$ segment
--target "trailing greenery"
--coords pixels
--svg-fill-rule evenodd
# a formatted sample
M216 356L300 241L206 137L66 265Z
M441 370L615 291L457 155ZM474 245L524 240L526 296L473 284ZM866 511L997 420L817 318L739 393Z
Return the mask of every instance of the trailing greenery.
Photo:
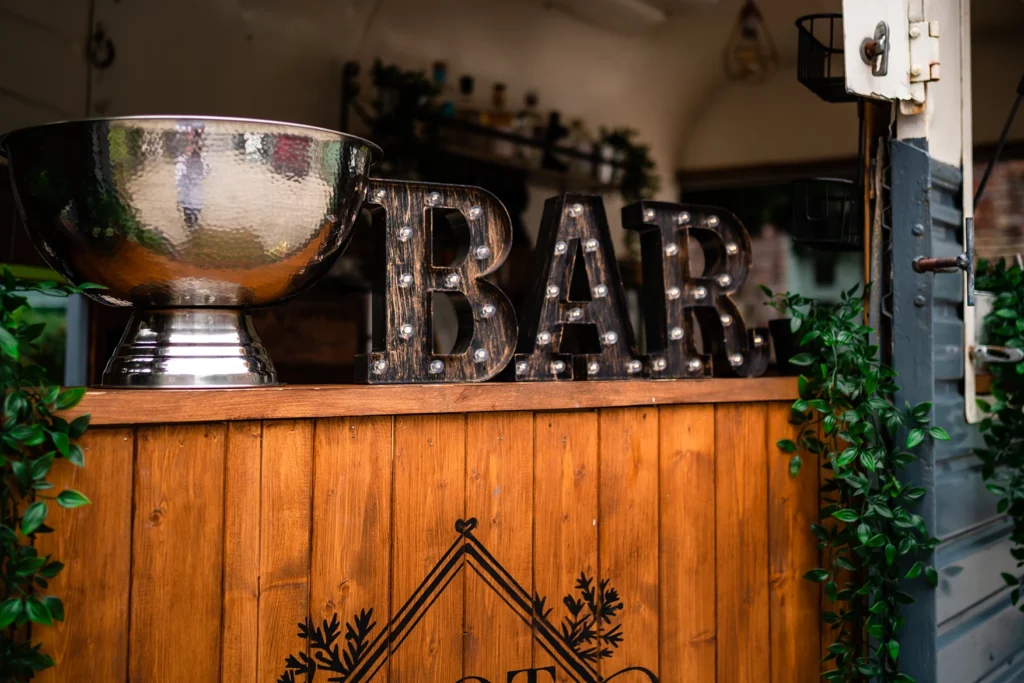
M999 497L997 511L1007 514L1012 521L1011 554L1017 561L1017 568L1024 566L1024 363L1009 364L995 363L988 366L992 379L992 403L977 399L978 408L990 414L978 425L984 436L985 447L974 451L983 463L983 474L988 490ZM993 310L983 322L986 344L1024 349L1024 274L1018 266L1007 268L1004 259L994 264L981 260L978 265L977 288L995 294ZM1007 584L1014 587L1011 593L1011 602L1024 612L1024 605L1020 601L1022 583L1018 575L1003 572L1002 577Z
M31 680L36 673L53 665L53 661L30 636L26 624L50 625L65 618L61 598L48 593L48 584L65 566L50 555L40 556L32 541L39 535L54 531L46 523L51 503L72 509L90 502L82 493L68 489L57 493L47 478L55 462L63 458L80 467L84 465L83 451L73 442L85 432L90 421L87 414L68 422L55 414L78 404L85 390L81 388L64 390L48 384L44 367L33 362L45 324L25 322L29 304L22 292L30 290L61 297L96 286L70 287L51 282L30 282L18 280L5 267L0 278L0 393L3 397L3 421L0 427L0 682L9 683Z
M904 623L900 609L914 600L905 590L907 580L926 580L934 587L937 583L936 570L914 559L938 544L912 507L927 491L907 480L903 469L917 458L913 452L928 438L944 440L950 438L942 428L930 426L930 403L900 409L894 404L896 372L879 361L879 348L870 343L871 328L863 324L864 306L856 286L842 294L840 303L830 304L789 293L775 295L762 285L771 306L790 315L794 332L801 332L801 352L790 361L806 369L798 381L800 398L792 405L792 422L799 427L797 438L778 441L779 449L791 455L790 472L795 477L802 467L802 454L816 456L831 474L821 487L823 504L818 522L811 529L825 553L823 566L809 570L803 578L822 584L831 606L823 611L822 620L830 624L836 641L828 647L823 678L832 681L880 680L907 683L914 679L899 670L900 633Z
M619 187L623 201L629 203L652 198L660 187L660 178L656 173L656 163L651 159L649 146L634 141L638 134L636 130L629 128L618 128L610 130L603 128L600 131L600 141L618 152L624 165L623 172Z

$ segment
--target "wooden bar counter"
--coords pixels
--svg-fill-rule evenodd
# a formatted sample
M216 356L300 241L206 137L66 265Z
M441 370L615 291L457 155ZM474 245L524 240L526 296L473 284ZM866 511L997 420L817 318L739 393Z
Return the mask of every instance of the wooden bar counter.
M818 472L811 466L794 479L774 442L794 432L787 420L797 384L787 377L744 380L598 382L377 387L348 386L192 391L91 390L76 412L90 412L94 425L83 439L86 468L56 467L55 484L82 490L94 503L82 509L50 513L55 532L37 542L68 565L52 587L66 604L67 621L36 633L59 664L37 681L447 683L812 682L819 680L819 591L799 576L817 564L816 542L807 528L818 512Z

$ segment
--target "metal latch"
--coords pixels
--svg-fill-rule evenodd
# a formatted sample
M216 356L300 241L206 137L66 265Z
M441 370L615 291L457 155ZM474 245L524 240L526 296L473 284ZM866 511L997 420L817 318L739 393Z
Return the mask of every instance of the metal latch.
M935 21L911 22L909 26L910 48L910 83L918 83L940 80L939 37L939 23Z
M971 348L971 356L974 361L978 363L1018 363L1024 360L1024 350L1017 348L998 346L980 345Z
M973 217L966 217L965 222L965 234L966 248L965 252L953 257L916 257L912 263L913 271L920 273L928 272L937 273L957 273L962 270L966 273L967 279L966 287L967 301L968 306L975 306L975 269L974 222Z
M873 38L865 38L861 45L861 57L864 62L871 66L872 76L881 77L888 75L889 35L889 28L886 22L880 21L876 26Z

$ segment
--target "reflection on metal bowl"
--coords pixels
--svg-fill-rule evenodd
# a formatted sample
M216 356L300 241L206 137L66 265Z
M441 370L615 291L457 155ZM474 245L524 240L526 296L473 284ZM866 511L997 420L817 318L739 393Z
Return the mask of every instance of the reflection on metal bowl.
M131 117L58 123L15 131L0 140L0 150L8 157L15 196L34 243L49 264L73 283L92 282L107 288L91 295L106 304L136 307L137 314L103 377L104 386L247 386L276 383L274 371L244 311L219 314L217 339L204 341L203 327L179 309L238 309L272 304L303 291L326 273L346 246L366 189L371 156L380 149L368 141L329 130L289 124L241 119L180 117ZM148 335L141 331L157 319L160 329L176 333ZM173 314L151 315L157 310L170 310ZM139 335L151 341L138 345Z

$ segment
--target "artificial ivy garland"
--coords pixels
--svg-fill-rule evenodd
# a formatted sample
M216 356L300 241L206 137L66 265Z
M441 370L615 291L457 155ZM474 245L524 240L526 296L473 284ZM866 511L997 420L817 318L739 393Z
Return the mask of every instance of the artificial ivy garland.
M1011 541L1011 554L1017 561L1017 568L1024 566L1024 363L1008 364L995 363L988 367L992 377L992 403L977 398L978 407L989 415L978 425L984 435L985 447L974 451L983 463L982 473L988 490L999 498L997 511L1008 515L1012 522ZM982 259L978 264L978 289L996 294L992 312L982 322L988 344L1024 349L1024 272L1018 267L1008 268L1002 259L994 265ZM1020 577L1009 573L1002 573L1003 580L1012 587L1011 603L1024 611L1024 604L1020 604L1022 585Z
M831 475L821 488L823 501L819 524L811 524L821 550L826 550L824 567L809 570L803 578L822 584L832 608L823 611L822 620L830 624L836 641L827 648L823 678L830 681L872 680L905 683L915 680L899 669L899 634L904 624L901 607L914 601L901 585L904 581L922 578L937 586L936 569L913 559L921 553L932 550L938 543L911 508L927 491L901 477L902 470L917 457L913 451L928 437L948 441L949 435L939 427L930 426L930 402L900 410L894 403L896 372L879 361L878 347L869 343L871 328L863 324L864 308L857 286L842 294L840 303L830 304L789 293L775 295L762 285L771 306L790 315L792 330L804 332L799 344L803 351L789 362L807 369L798 381L800 398L792 405L792 422L800 427L796 440L780 440L777 447L791 455L790 473L796 477L802 465L801 453L817 455ZM908 429L903 446L896 445L897 432Z
M46 480L56 460L63 458L80 467L85 465L83 451L73 441L82 436L90 422L87 414L68 422L55 414L78 404L86 389L64 389L46 384L45 369L31 361L45 324L26 324L23 314L29 307L28 300L18 292L31 290L62 297L96 286L71 287L52 282L27 282L17 279L5 267L0 278L0 384L3 396L3 421L0 427L0 681L7 683L26 681L55 663L30 636L26 624L50 625L64 619L64 605L58 597L47 593L48 584L65 566L50 555L40 557L32 542L37 535L54 531L45 524L52 501L65 508L76 508L90 502L82 493L68 489L53 495L54 485Z

